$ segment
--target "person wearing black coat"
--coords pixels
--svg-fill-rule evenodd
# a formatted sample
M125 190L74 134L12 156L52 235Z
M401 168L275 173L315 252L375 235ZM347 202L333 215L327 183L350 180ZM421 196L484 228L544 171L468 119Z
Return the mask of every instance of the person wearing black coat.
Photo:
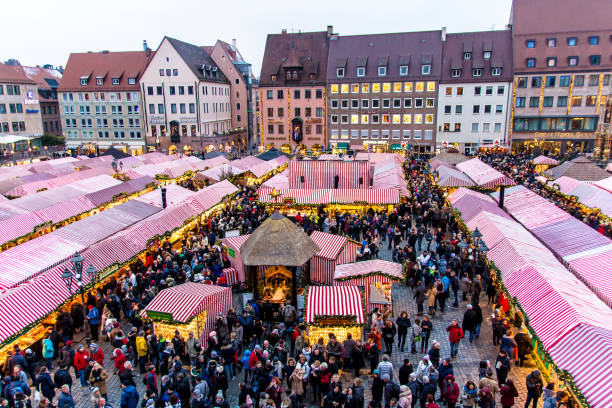
M425 408L425 405L427 400L427 396L430 394L434 396L435 399L436 388L436 384L430 383L428 377L424 375L423 380L423 387L421 391L420 400L420 406L421 408Z
M362 341L358 341L351 351L351 364L354 371L354 375L356 378L360 376L359 375L361 368L365 367L364 354L364 348L361 342Z
M62 385L67 384L71 389L72 387L72 381L73 383L72 377L66 368L66 367L62 362L59 366L59 368L55 373L53 379L54 383L56 384L59 389Z
M404 364L400 367L399 372L399 379L400 385L407 385L409 381L410 374L413 372L413 368L412 364L409 359L404 359Z
M411 322L407 312L402 312L396 320L397 331L398 337L398 349L399 347L402 353L404 350L408 329L411 327Z
M42 366L39 375L37 378L38 389L44 397L51 401L55 398L55 389L59 387L54 383L51 377L47 368L47 367Z
M345 394L341 390L339 385L337 385L325 396L324 400L325 408L336 408L343 405L346 399ZM333 403L338 403L336 404Z
M378 370L374 370L374 375L372 381L371 390L372 400L380 404L383 398L385 382L379 377Z
M475 329L477 324L478 316L477 312L473 308L471 304L468 304L466 312L464 314L462 325L462 329L464 333L469 332L469 342L472 343L474 339L475 333Z

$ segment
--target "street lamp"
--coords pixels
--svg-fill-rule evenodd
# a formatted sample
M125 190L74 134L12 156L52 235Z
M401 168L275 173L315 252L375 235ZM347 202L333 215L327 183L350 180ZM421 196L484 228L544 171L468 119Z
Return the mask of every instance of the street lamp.
M72 271L65 267L61 277L67 287L70 294L73 294L72 288L73 282L76 283L81 296L82 304L85 305L84 293L85 293L84 283L82 279L83 265L84 259L77 251L70 261L72 264ZM97 280L99 272L91 263L85 272L89 277L89 283L95 284Z
M463 250L465 250L470 246L465 242L467 241L463 240L457 245Z
M481 253L485 254L487 253L489 249L486 245L484 241L481 241L481 244L478 249Z

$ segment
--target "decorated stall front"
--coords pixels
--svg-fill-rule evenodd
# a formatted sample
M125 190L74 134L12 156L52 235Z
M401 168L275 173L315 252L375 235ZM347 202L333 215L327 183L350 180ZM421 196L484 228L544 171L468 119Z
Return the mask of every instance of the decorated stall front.
M364 288L365 294L367 312L371 312L374 308L384 309L385 306L392 306L392 284L402 282L405 278L401 264L382 260L376 259L374 260L337 265L335 269L333 284L335 286L360 286Z
M227 279L230 286L238 283L246 282L246 268L242 260L242 257L240 253L240 248L250 236L250 234L221 239L224 248L224 252L226 253L231 265L231 267L224 270L228 276L232 277Z
M355 262L360 245L356 242L348 239L347 237L325 233L318 231L314 231L310 237L321 249L311 260L310 265L310 281L314 283L325 284L333 284L334 271L337 265L353 262Z
M221 313L225 316L232 305L231 289L212 285L189 282L162 290L141 313L142 317L152 321L155 333L165 339L172 339L177 329L185 340L191 332L202 341L202 346L205 347L208 334L214 330L216 316Z
M341 344L349 332L355 340L363 338L363 328L365 321L362 293L357 286L309 286L307 294L306 311L307 337L311 344L315 344L319 338L323 338L324 343L328 341L330 335L334 335Z

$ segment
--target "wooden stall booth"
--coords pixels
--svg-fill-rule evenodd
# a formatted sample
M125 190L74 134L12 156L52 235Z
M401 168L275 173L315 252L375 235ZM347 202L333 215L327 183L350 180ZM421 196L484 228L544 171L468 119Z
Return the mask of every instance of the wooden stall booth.
M392 306L392 283L403 282L405 278L401 264L383 260L375 259L375 260L337 265L335 269L333 284L335 286L359 286L364 288L366 303L366 309L368 313L377 308L382 309L385 305Z
M142 317L153 322L154 330L157 335L167 339L173 338L177 329L183 338L187 338L191 330L195 336L201 339L202 348L206 346L206 340L209 333L214 330L215 318L221 312L224 316L232 305L231 288L189 282L162 290L141 313Z
M325 344L332 333L341 344L346 339L349 332L355 340L362 339L365 320L362 294L358 286L310 286L307 291L306 310L307 337L311 344L315 344L322 337Z
M318 231L314 231L310 237L321 249L311 260L310 265L310 280L312 283L329 284L333 283L334 272L337 265L346 263L355 262L360 245L356 242L342 236L330 234Z

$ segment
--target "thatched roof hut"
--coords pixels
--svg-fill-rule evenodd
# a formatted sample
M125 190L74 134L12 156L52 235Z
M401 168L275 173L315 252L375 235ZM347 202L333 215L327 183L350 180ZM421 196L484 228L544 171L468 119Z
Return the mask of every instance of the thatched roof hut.
M439 154L435 156L429 160L430 163L435 160L441 161L450 164L455 165L463 162L469 160L467 156L455 151L447 151Z
M250 236L240 249L241 256L245 265L250 266L263 265L302 266L317 253L321 250L310 237L290 220L277 211L260 225Z
M584 181L597 181L609 177L608 173L584 156L580 156L570 161L567 161L558 166L552 168L545 171L544 174L550 178L557 179L563 176L570 177L577 180Z

